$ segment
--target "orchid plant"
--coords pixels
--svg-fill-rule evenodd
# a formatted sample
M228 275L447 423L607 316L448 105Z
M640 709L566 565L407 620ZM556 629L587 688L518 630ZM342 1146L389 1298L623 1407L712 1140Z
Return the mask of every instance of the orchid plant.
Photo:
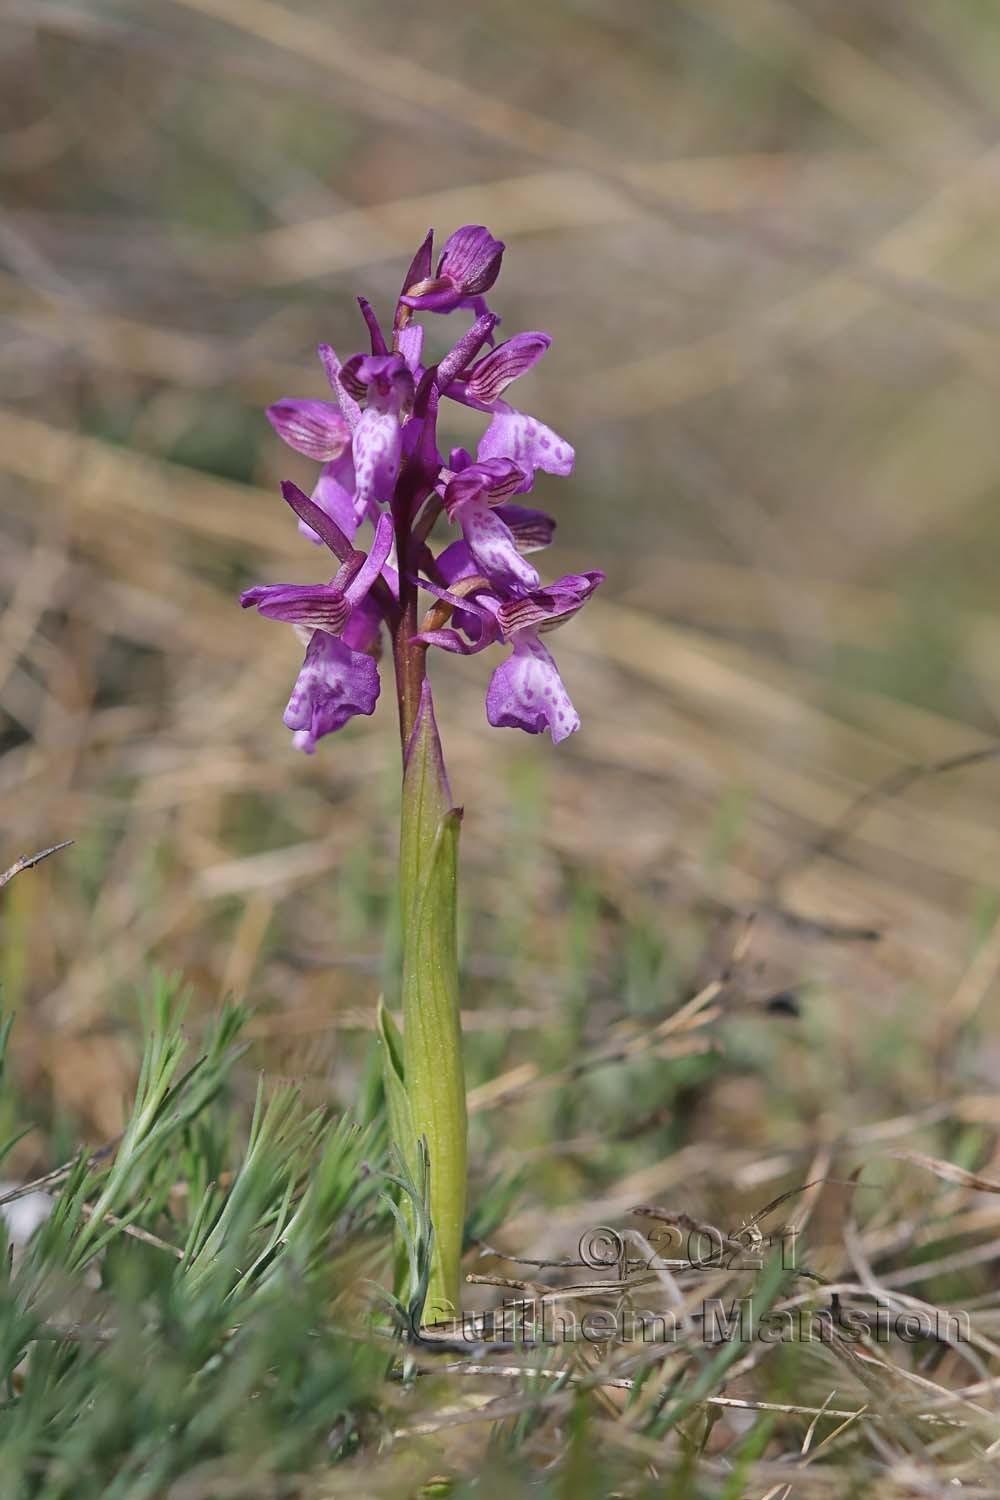
M403 761L400 880L403 938L403 1037L382 1006L379 1015L390 1126L400 1159L413 1183L426 1163L433 1242L424 1316L431 1321L457 1314L466 1187L466 1126L455 927L457 846L461 810L452 805L427 675L428 648L469 655L496 646L510 649L490 678L485 706L489 723L564 740L580 722L542 635L569 621L604 578L600 571L569 575L544 585L529 556L552 541L553 518L515 499L531 490L537 470L566 477L575 455L565 439L506 400L509 387L541 359L552 342L544 332L524 332L497 343L498 318L485 301L497 280L505 247L482 226L467 225L449 236L434 268L431 231L407 270L388 337L366 299L358 298L371 349L341 360L328 344L318 351L335 400L284 399L271 406L267 416L284 442L322 466L310 497L289 481L281 489L305 536L334 554L340 565L331 581L312 585L278 584L247 589L241 604L294 626L305 647L304 660L283 717L297 747L311 755L320 739L376 707L383 636L391 642ZM461 446L441 457L438 432L442 398L479 411L488 419L474 457ZM422 314L471 313L471 324L436 362L425 362ZM434 530L443 520L461 533L435 552ZM366 551L355 544L365 526L372 528ZM421 593L430 596L421 619Z

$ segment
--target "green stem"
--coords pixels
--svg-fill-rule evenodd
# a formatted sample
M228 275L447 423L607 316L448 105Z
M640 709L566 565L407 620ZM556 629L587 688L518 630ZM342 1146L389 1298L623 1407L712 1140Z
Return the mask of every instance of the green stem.
M428 1157L430 1213L434 1231L434 1242L424 1322L436 1322L457 1316L460 1309L460 1269L466 1200L466 1108L460 1020L455 919L457 855L460 811L450 808L438 822L436 834L426 854L426 871L416 882L404 874L403 1017L404 1074L415 1140L425 1139ZM424 840L430 824L423 821L427 802L418 794L405 800L402 830L404 851Z
M405 1088L407 1109L390 1111L395 1134L409 1137L395 1142L414 1180L418 1142L427 1143L430 1211L435 1236L423 1321L431 1323L456 1316L460 1308L460 1268L466 1197L466 1111L459 1001L456 922L457 850L461 811L452 806L425 668L425 647L412 641L417 629L417 588L409 579L411 536L407 518L397 517L396 535L400 596L393 646L403 757L400 864L403 1030L402 1079L388 1047L384 1056L390 1098Z

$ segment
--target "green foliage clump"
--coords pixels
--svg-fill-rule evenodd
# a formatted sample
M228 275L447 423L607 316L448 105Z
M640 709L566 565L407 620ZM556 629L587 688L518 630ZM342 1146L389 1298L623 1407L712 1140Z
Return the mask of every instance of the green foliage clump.
M225 1007L194 1059L181 1029L182 1001L174 984L159 982L147 1004L147 1039L134 1105L119 1141L50 1175L52 1212L23 1247L5 1247L0 1262L0 1493L9 1500L134 1500L174 1493L173 1482L186 1475L195 1494L212 1494L221 1476L240 1476L240 1494L273 1494L269 1477L297 1473L352 1453L377 1421L375 1393L386 1375L394 1347L370 1325L371 1282L390 1266L391 1222L383 1192L383 1130L304 1108L295 1086L259 1087L250 1128L241 1142L230 1084L244 1012ZM378 1244L385 1246L385 1268L371 1257Z

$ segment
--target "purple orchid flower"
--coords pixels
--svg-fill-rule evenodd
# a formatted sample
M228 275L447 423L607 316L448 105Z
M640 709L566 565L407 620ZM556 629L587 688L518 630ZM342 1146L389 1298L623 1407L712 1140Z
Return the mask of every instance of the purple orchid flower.
M412 281L406 284L399 300L401 304L413 310L440 313L449 313L463 307L472 307L478 314L485 311L484 294L492 288L499 274L505 244L492 237L484 226L468 225L454 232L446 241L434 277L429 275L433 236L429 234L411 268Z
M493 507L521 489L530 476L520 465L507 458L496 458L483 463L466 463L457 471L442 470L443 496L449 519L458 522L473 560L481 571L492 579L530 589L538 587L541 580L535 568L525 561L510 528Z
M255 607L264 616L291 624L308 637L305 658L284 714L284 724L294 732L293 743L308 753L314 753L317 739L340 728L356 714L371 715L381 690L377 665L369 651L377 640L382 618L371 608L370 593L391 551L393 527L389 515L381 516L370 553L352 552L329 584L309 585L282 584L252 587L240 596L243 608Z
M339 383L356 402L367 396L366 406L354 427L352 444L356 481L355 499L358 504L366 507L371 501L388 503L392 498L402 453L401 417L405 408L412 405L415 390L412 372L400 353L373 356L354 355L340 368Z
M548 586L503 599L487 588L475 587L464 596L426 581L421 585L455 608L458 617L476 617L478 628L471 631L455 628L429 629L416 638L424 643L462 654L475 654L498 641L513 646L511 656L494 670L486 693L487 720L495 727L516 727L531 733L549 732L556 744L580 727L580 719L563 685L556 663L539 637L563 625L577 613L606 576L597 570L583 574L567 575Z
M581 575L567 575L548 588L501 604L495 616L504 638L513 646L511 656L494 671L486 693L487 720L495 727L517 727L534 734L548 730L555 744L580 728L580 719L562 682L556 663L538 636L557 628L573 617L606 576L601 571L594 571Z
M551 345L551 338L543 332L532 331L516 335L490 351L449 384L446 392L451 398L492 415L492 420L477 448L477 458L481 463L503 457L519 462L527 475L520 492L530 488L536 469L566 477L572 472L575 456L573 448L549 427L515 408L501 398L512 382L537 364Z

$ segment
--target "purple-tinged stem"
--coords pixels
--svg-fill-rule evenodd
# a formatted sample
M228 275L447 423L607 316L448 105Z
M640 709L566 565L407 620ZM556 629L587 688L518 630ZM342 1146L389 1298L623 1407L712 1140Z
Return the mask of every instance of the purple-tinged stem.
M392 638L396 688L402 753L405 757L419 708L426 671L426 647L412 639L418 633L418 588L415 580L415 559L409 505L397 504L394 508L395 536L399 582L398 617L393 627Z

